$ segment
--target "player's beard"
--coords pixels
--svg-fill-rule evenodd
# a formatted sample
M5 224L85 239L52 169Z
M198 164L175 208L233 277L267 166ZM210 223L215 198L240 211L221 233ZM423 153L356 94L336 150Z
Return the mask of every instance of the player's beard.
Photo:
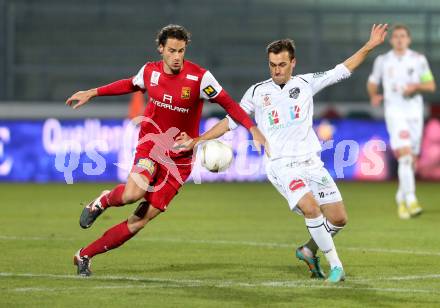
M182 68L182 66L180 66L176 68L170 65L167 65L172 74L176 75L179 74Z
M181 69L181 67L180 67L177 69L170 68L172 73L175 75L180 73Z
M179 74L182 69L182 65L180 65L177 67L173 66L172 63L169 64L165 62L165 63L169 69L172 73L172 74L176 75Z

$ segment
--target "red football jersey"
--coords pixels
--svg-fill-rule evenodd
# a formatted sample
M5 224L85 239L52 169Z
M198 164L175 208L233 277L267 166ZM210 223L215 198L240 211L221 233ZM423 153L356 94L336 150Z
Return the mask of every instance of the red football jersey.
M132 78L133 85L145 90L148 94L148 102L144 113L145 119L141 125L140 139L147 134L154 133L165 133L171 128L177 128L179 133L185 132L192 137L197 137L199 134L199 124L201 116L204 99L213 99L223 90L220 85L209 71L189 61L185 60L182 70L177 74L168 74L163 71L163 61L149 62L142 67L136 76Z
M211 100L222 106L233 119L248 129L255 125L243 109L238 105L220 85L211 73L205 69L189 61L184 61L183 67L178 74L166 74L163 69L163 61L146 63L133 78L120 80L98 88L97 92L99 96L114 95L120 95L142 90L147 92L149 97L139 135L138 150L150 150L155 143L166 150L172 149L175 139L179 133L185 132L192 137L197 137L199 133L199 124L204 100ZM192 151L185 153L190 156Z

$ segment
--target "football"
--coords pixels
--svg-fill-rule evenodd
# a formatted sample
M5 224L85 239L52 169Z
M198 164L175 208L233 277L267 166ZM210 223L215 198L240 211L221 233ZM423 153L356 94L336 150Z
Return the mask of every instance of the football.
M233 159L233 152L232 147L218 140L209 140L203 144L201 151L201 160L202 166L211 172L221 172L227 170L231 164Z

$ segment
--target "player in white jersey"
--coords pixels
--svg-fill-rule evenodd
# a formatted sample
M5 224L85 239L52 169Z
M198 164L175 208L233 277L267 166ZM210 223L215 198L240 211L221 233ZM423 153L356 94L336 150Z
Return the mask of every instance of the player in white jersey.
M436 86L428 63L424 55L409 49L411 41L409 29L403 25L395 25L392 30L390 41L392 50L377 57L374 63L373 70L368 80L367 87L371 103L376 108L384 99L385 119L387 128L390 138L390 144L398 161L398 173L399 185L396 197L399 218L408 219L421 213L422 209L417 200L415 193L415 162L420 150L423 127L423 99L421 93L435 91ZM378 89L382 83L383 95L379 94Z
M332 238L346 224L347 216L339 190L317 154L322 148L312 127L313 107L313 96L322 89L350 76L352 71L358 67L372 50L384 41L387 31L387 24L372 27L369 41L358 51L345 61L329 71L310 74L292 76L296 61L293 40L281 40L271 43L267 49L271 79L255 84L248 89L240 103L241 107L249 114L254 113L258 127L264 134L268 143L266 147L270 152L266 168L268 178L276 188L287 200L291 210L303 215L311 238L308 242L296 250L297 257L306 262L314 278L325 278L316 256L318 248L323 252L331 267L327 282L339 282L346 278ZM225 118L204 134L192 142L191 146L202 140L215 139L237 126L231 118Z

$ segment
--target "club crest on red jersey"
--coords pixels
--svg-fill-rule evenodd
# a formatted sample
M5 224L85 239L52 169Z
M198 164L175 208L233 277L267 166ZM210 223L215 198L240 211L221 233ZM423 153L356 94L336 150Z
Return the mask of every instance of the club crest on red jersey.
M182 99L189 99L190 97L191 92L191 88L189 87L182 87L181 96Z

